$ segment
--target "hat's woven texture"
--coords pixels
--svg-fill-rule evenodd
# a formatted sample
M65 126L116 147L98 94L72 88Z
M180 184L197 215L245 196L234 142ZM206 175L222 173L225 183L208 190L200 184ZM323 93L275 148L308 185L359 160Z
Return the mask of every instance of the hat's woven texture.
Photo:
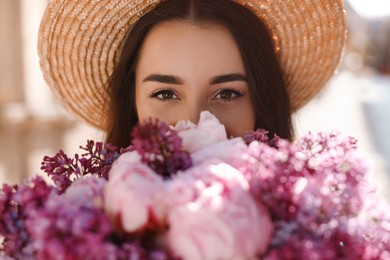
M104 123L107 116L107 94L105 88L105 83L112 72L118 58L122 42L129 28L144 14L155 6L161 0L51 0L43 16L39 32L38 52L44 77L53 92L61 101L64 106L82 119L99 128L104 128ZM346 27L345 14L341 0L236 0L241 4L249 8L265 21L271 30L276 43L278 54L287 85L293 111L297 110L312 98L325 84L334 73L340 61L346 39Z

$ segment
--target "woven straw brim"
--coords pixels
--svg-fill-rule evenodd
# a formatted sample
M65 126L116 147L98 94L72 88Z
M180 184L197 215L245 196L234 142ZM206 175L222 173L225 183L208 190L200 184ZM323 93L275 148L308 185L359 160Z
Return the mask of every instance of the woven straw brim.
M86 0L51 0L42 18L39 34L38 51L40 58L40 62L44 77L52 91L65 107L78 117L99 128L103 128L107 115L107 96L105 84L111 74L118 59L121 45L128 30L139 18L155 6L161 0L102 0L98 1ZM317 94L335 72L341 59L346 40L346 23L345 14L341 0L236 0L241 4L249 8L265 21L271 30L276 43L276 47L288 89L292 110L296 111Z

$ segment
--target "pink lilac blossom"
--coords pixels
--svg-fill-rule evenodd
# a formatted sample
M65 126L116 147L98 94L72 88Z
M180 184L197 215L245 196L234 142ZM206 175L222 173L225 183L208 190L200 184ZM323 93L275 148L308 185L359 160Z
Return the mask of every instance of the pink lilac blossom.
M255 131L248 131L245 135L244 139L246 144L248 145L254 141L262 142L265 143L269 143L271 139L269 138L268 133L269 132L263 129L258 129Z
M254 162L241 169L249 179L255 196L259 197L269 207L275 226L275 231L268 254L263 256L267 259L341 259L387 259L383 256L388 256L389 239L386 230L383 226L388 226L389 220L388 216L375 217L366 205L372 205L369 201L378 201L373 198L374 192L366 179L367 165L356 149L356 140L334 133L319 133L315 135L309 133L295 144L280 140L274 143L275 147L270 147L262 143L252 142L249 146L248 161Z

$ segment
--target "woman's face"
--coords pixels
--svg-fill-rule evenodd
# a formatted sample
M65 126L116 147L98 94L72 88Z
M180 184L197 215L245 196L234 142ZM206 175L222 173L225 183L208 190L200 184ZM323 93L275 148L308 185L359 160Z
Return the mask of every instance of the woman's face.
M249 93L243 61L236 42L228 30L224 27L210 23L197 25L186 22L173 21L160 23L149 32L142 46L136 69L136 105L138 116L141 122L150 118L157 118L167 123L174 125L177 121L185 119L197 123L201 111L207 110L214 114L225 126L229 136L243 136L246 131L255 129L255 114Z

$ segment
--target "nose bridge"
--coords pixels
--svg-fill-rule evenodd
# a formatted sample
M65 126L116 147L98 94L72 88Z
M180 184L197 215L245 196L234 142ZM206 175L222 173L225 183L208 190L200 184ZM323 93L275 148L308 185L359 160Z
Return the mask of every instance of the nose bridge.
M208 110L207 101L201 98L197 99L196 98L192 98L187 108L187 119L196 124L198 123L200 116L201 111Z

